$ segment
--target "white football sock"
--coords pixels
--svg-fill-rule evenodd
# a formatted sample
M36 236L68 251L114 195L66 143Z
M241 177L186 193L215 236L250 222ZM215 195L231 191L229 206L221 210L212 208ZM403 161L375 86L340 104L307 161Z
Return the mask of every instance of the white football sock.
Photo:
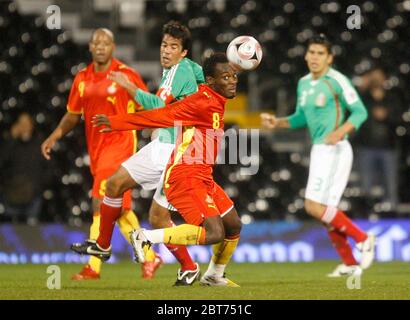
M208 268L205 274L206 275L219 277L219 278L223 277L224 271L226 267L226 265L222 264L216 264L211 260L209 264Z
M144 230L143 232L147 239L152 243L163 243L164 241L164 229L156 229L152 230Z

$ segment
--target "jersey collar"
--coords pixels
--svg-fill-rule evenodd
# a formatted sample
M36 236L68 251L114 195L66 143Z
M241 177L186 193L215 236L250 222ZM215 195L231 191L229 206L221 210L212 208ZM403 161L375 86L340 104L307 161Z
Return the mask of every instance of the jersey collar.
M89 67L90 69L88 70L94 74L101 75L109 74L108 73L112 71L113 71L117 68L120 63L117 59L113 57L111 61L111 63L109 67L106 72L95 72L94 69L94 63L92 62L90 63Z

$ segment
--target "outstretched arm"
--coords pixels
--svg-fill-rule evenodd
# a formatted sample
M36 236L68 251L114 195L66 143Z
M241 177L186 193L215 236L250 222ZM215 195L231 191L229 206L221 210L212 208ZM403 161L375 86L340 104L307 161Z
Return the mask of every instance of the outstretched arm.
M129 114L124 114L107 117L106 115L96 115L92 120L94 127L105 126L100 132L104 132L130 130L140 130L146 128L167 128L175 126L196 125L200 120L200 113L195 107L193 99L186 98L182 101L174 103L163 108L135 113Z
M287 118L278 118L275 116L271 114L265 113L260 114L262 127L267 128L265 129L284 128L290 128L290 126L289 122Z

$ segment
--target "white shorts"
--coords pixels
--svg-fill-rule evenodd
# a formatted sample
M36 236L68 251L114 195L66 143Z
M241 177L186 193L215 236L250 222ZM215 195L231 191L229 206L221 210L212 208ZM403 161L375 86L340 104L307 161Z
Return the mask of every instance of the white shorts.
M174 144L166 143L161 143L158 138L156 138L124 162L121 164L128 172L135 182L139 184L143 189L148 190L156 189L153 199L160 205L165 208L173 209L174 210L167 200L163 190L163 174L173 151L175 146Z
M317 144L312 147L310 158L309 174L305 197L307 199L329 206L337 207L339 203L347 184L352 167L353 157L353 153L351 145L347 140L343 140L335 145Z

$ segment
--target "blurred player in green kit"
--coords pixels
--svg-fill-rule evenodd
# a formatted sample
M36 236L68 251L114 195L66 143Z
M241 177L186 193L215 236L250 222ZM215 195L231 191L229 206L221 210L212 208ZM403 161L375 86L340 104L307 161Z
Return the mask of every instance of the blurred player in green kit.
M338 207L341 198L346 187L351 170L353 159L352 147L347 139L349 134L358 129L367 118L367 111L360 98L348 79L341 73L332 68L333 56L330 43L323 34L312 38L309 42L305 56L309 73L299 80L297 90L297 104L295 113L287 117L278 118L273 115L265 113L261 114L262 127L270 129L277 128L295 129L307 127L309 131L313 144L311 151L309 173L305 196L305 209L309 215L322 222L327 228L329 236L343 263L327 276L332 277L338 277L344 275L359 275L372 264L374 257L375 237L371 234L367 234L352 222ZM361 252L361 260L359 264L353 255L352 249L348 241L349 236L356 242L356 246ZM349 114L346 118L346 108Z

